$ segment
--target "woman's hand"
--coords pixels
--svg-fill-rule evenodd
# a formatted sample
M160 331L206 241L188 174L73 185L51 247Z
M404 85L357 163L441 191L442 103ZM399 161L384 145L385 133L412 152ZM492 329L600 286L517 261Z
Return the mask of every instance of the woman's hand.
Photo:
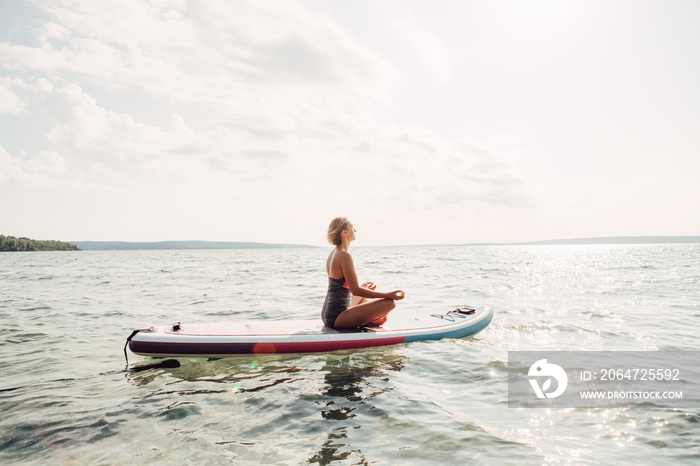
M361 285L361 287L366 288L370 290L374 290L376 289L376 285L372 282L365 282L365 283Z
M399 290L397 290L387 293L386 294L386 299L396 300L400 300L404 298L405 295L403 291Z

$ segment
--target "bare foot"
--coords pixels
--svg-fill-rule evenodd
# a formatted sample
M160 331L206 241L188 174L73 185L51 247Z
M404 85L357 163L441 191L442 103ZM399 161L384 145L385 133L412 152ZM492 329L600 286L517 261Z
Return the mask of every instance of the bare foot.
M366 325L369 326L380 326L387 322L387 318L385 315L367 323Z

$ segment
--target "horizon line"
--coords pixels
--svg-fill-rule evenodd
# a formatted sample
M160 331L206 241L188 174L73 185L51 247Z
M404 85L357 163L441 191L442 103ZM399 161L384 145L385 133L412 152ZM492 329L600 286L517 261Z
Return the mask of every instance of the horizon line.
M257 242L247 241L180 240L143 241L69 241L85 250L142 249L223 249L316 248L321 248L325 246L302 244ZM578 245L633 244L683 244L700 243L700 236L607 236L605 237L588 237L518 242L492 242L458 243L406 244L357 246L361 247L424 247L431 246L435 247L446 246L510 246L547 245Z

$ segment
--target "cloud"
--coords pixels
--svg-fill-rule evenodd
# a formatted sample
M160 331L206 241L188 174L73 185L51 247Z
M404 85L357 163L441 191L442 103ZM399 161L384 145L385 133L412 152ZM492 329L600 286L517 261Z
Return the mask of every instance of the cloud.
M426 210L447 211L458 211L465 208L502 206L512 208L531 207L537 202L530 194L530 188L527 180L518 175L512 163L507 156L496 149L489 149L461 141L455 142L422 142L405 165L412 171L407 178L413 180L410 202Z
M44 76L36 85L55 121L46 137L51 143L80 155L116 165L133 165L160 152L194 154L209 151L208 158L221 168L230 157L274 159L289 153L278 146L291 142L312 144L315 137L327 141L333 136L321 121L339 120L345 123L376 106L388 75L386 64L362 49L325 18L310 14L296 3L258 2L152 2L132 1L108 2L97 7L93 2L59 1L35 3L50 17L35 28L38 46L0 44L0 56L7 71ZM161 106L166 102L195 104L210 124L198 128L196 136L189 130L182 132L139 123L136 115L145 106ZM147 102L129 112L109 111L83 90L87 87L112 92L145 91Z
M92 178L114 186L143 185L156 181L173 186L184 181L193 182L229 184L233 181L259 182L285 170L290 158L297 155L301 147L284 148L279 145L281 140L290 138L294 128L288 120L277 118L278 124L268 124L276 118L256 122L252 116L235 122L228 121L218 122L213 127L194 132L180 115L172 113L166 126L147 125L136 120L130 114L110 111L99 105L95 98L73 83L55 87L42 78L33 86L53 120L44 138L61 152L72 159L82 163L82 172L73 174L74 178Z
M87 94L75 83L55 88L44 80L36 84L54 121L46 137L49 142L69 153L97 163L101 163L123 171L136 171L170 153L181 151L196 144L196 136L185 126L181 117L172 115L169 128L165 130L136 122L133 117L128 114L109 111L99 106L93 97Z
M33 184L41 184L51 179L56 180L60 180L61 176L66 172L65 159L58 153L51 151L42 151L36 156L32 158L22 157L13 157L0 144L0 184L7 182L19 182Z
M5 77L0 77L0 114L19 114L24 112L26 103L24 99L18 96L12 88L25 88L26 86L22 80L18 79L13 79Z
M250 86L280 86L287 90L295 86L344 86L371 89L381 82L384 66L376 58L361 49L323 18L307 14L295 2L166 2L129 0L95 3L56 0L52 2L37 2L37 6L50 16L51 20L40 23L36 31L38 46L0 44L0 55L6 69L60 74L68 79L77 74L107 89L141 88L150 94L187 102L245 101Z

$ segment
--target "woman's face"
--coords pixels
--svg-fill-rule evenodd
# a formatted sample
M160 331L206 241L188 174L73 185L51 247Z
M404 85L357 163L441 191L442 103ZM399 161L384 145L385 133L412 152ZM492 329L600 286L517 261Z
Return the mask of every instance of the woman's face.
M356 230L352 224L353 223L348 222L348 226L346 230L348 234L348 240L351 241L355 240L356 238Z

